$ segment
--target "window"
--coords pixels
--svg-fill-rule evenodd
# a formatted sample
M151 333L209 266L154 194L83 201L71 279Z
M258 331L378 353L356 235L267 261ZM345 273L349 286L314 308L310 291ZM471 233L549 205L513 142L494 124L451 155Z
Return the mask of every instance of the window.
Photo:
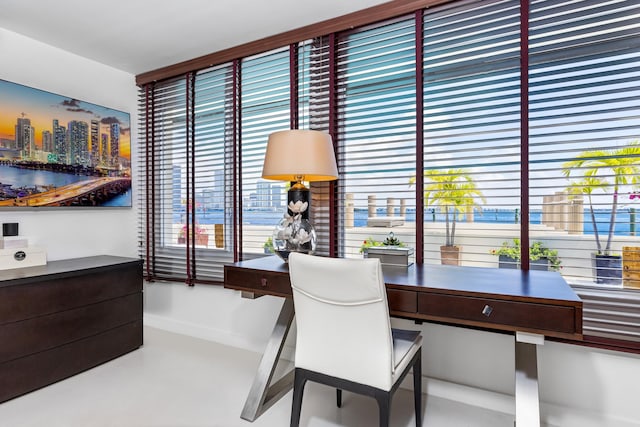
M544 229L545 238L563 257L563 276L574 284L593 283L591 254L598 252L608 256L620 255L624 246L638 245L631 216L635 203L632 197L637 190L640 171L640 147L633 148L633 141L638 139L638 100L640 96L640 44L638 16L633 17L631 2L618 2L615 8L596 2L583 2L568 11L562 1L538 1L531 10L529 88L530 110L530 202L532 217L530 234L540 233L535 227ZM621 285L622 277L596 276L597 282L604 285ZM593 208L595 223L590 219ZM609 230L612 217L615 221Z
M407 246L415 246L415 190L410 184L416 169L415 34L414 19L410 17L356 30L340 36L337 43L337 83L336 88L339 119L337 125L338 162L340 171L339 188L341 212L339 224L343 227L340 236L341 253L346 256L358 256L366 240L384 241L390 232L395 232Z
M232 156L228 109L233 80L230 65L225 65L143 88L140 93L142 121L146 124L141 130L140 156L142 160L140 170L141 199L140 252L146 260L146 275L148 279L183 280L188 283L220 280L223 275L223 263L233 261L231 201L227 189L233 177Z
M319 233L319 254L359 257L363 246L384 240L391 232L404 244L415 248L415 262L456 263L467 266L556 269L585 299L585 332L591 336L640 341L640 327L632 312L640 305L640 295L630 287L640 287L636 211L640 196L640 96L640 6L634 1L495 0L454 2L385 19L312 38L302 31L304 40L260 52L246 52L226 63L141 87L140 105L143 124L140 141L141 173L141 250L152 278L184 278L188 283L220 280L224 262L264 255L273 227L284 211L286 183L262 180L261 169L268 135L274 131L297 127L328 131L333 136L340 177L337 183L312 183L312 218ZM602 242L601 251L618 261L595 273L596 231ZM205 246L193 237L202 227L210 240ZM188 241L179 239L184 226ZM612 214L611 245L607 246ZM553 260L542 266L540 257Z
M499 258L490 252L504 241L520 238L519 211L521 204L520 172L522 165L520 153L521 120L520 77L520 10L518 1L476 2L470 6L450 7L424 16L424 174L424 244L425 262L470 265L484 267L497 267Z
M241 60L240 142L241 168L240 178L241 186L240 197L242 208L242 254L264 253L264 248L271 236L273 228L281 218L286 204L286 191L284 182L268 181L261 178L267 140L270 133L290 128L290 72L289 49L285 48Z
M531 7L529 37L529 98L530 120L529 201L531 212L530 236L557 251L562 264L561 274L576 290L584 302L584 327L588 334L640 342L637 314L640 298L637 291L626 291L621 288L639 287L638 274L640 269L635 256L640 247L635 214L640 173L640 146L636 145L640 135L640 7L637 1L602 2L585 0L568 8L565 2L556 0L534 2Z

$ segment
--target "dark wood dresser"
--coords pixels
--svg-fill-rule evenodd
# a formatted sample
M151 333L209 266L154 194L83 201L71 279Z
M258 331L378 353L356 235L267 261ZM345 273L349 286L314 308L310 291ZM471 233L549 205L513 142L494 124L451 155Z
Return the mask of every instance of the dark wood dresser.
M142 295L142 260L111 256L94 256L49 262L47 265L0 271L0 403L81 372L136 349L143 344L142 319L143 300Z

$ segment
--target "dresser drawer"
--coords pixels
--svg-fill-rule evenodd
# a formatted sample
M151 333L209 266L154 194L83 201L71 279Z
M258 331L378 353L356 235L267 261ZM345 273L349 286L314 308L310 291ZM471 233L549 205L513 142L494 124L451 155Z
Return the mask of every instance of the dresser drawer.
M17 358L44 351L113 329L124 324L142 320L142 292L82 307L7 324L0 327L0 356L0 363Z
M420 293L418 297L418 313L437 319L457 319L466 321L471 325L493 327L506 330L525 330L537 332L553 336L558 333L571 334L576 334L576 326L575 321L576 315L574 307L555 305L470 297L429 293Z
M71 275L43 280L39 277L35 278L32 282L13 286L0 287L0 325L81 307L124 296L142 292L142 269L140 263L129 263L113 268L105 268L80 270Z
M260 293L264 293L272 295L287 296L292 296L292 291L288 274L248 269L225 268L225 287L238 290L253 291Z
M136 349L142 345L143 328L141 319L64 345L9 361L0 364L0 403L15 397L71 376L108 361Z

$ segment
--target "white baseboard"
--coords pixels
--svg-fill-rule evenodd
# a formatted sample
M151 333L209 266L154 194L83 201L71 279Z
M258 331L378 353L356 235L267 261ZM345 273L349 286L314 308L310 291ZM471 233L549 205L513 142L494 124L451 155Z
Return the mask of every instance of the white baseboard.
M640 427L640 420L633 420L617 418L593 411L575 409L543 402L541 405L541 419L545 422L548 427Z
M429 395L470 405L485 408L497 412L509 414L515 414L515 402L513 396L491 391L427 377L423 377L422 386L425 393Z
M263 348L257 348L256 344L251 342L242 336L231 334L227 332L212 328L205 327L200 324L190 323L147 313L143 313L143 325L175 333L215 342L222 344L255 352L262 354Z

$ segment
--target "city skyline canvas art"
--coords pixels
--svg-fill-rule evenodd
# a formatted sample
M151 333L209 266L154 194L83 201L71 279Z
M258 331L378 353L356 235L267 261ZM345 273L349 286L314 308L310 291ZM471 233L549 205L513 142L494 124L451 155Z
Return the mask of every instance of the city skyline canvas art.
M95 206L104 207L131 207L131 129L129 113L0 79L0 209L11 208Z

